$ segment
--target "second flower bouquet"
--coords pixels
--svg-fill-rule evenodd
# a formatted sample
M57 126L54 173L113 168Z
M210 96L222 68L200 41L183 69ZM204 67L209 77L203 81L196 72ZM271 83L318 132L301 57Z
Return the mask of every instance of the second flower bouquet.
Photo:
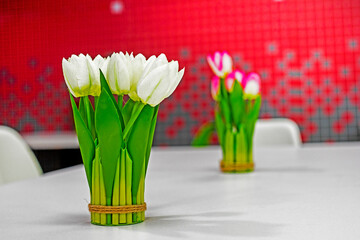
M119 52L105 59L98 55L94 60L88 55L71 56L68 60L64 59L62 63L65 81L69 89L76 130L83 160L91 197L89 208L92 223L100 225L124 225L142 222L145 218L146 205L144 200L145 180L160 102L171 95L178 85L184 73L184 68L180 72L177 60L169 62L163 53L157 57L153 56L146 60L142 53L135 56ZM80 98L78 106L72 96ZM89 99L90 95L95 97L93 102ZM124 95L128 95L128 100L124 102Z
M232 58L225 52L215 52L215 54L207 58L209 64L215 75L211 81L211 92L212 96L215 101L215 119L214 123L209 123L203 126L199 131L193 142L193 145L202 145L207 144L213 130L216 129L223 156L220 166L223 172L250 172L254 170L253 153L253 137L255 125L258 117L261 104L260 80L260 76L255 73L246 74L239 70L232 70Z

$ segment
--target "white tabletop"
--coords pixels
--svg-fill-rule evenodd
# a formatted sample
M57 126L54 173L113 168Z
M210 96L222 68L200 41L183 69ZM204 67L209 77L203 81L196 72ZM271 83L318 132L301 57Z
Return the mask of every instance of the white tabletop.
M84 239L88 240L119 239L129 240L134 239L267 239L360 239L360 145L322 145L308 146L301 149L278 148L268 149L256 149L255 154L256 171L248 174L224 174L219 171L218 164L221 154L219 148L215 147L197 149L189 148L157 148L153 150L147 177L145 198L148 205L145 222L131 226L109 227L98 226L90 224L90 217L86 207L90 198L82 165L47 174L37 179L0 186L0 239Z

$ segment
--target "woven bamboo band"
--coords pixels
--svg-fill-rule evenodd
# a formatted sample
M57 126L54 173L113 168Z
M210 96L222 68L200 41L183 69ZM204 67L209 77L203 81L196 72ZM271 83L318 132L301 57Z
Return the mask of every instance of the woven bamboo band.
M90 204L88 205L89 211L89 212L96 213L115 214L122 214L129 213L142 212L146 210L146 203L144 203L140 205L134 205L116 206L112 206L94 205Z
M221 169L223 172L238 171L253 170L254 168L254 163L224 163L223 159L220 164Z

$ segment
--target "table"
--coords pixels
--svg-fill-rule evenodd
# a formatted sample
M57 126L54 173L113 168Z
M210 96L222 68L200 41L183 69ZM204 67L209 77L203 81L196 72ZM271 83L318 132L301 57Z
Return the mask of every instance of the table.
M90 224L90 218L87 208L89 193L82 165L49 173L37 179L0 186L0 239L7 239L102 239L225 239L360 239L360 143L355 144L309 145L299 149L283 148L258 148L255 152L256 171L248 174L224 174L219 172L218 166L221 155L219 147L193 148L187 147L153 148L146 183L146 191L145 198L148 205L145 222L136 225L117 227L103 227Z

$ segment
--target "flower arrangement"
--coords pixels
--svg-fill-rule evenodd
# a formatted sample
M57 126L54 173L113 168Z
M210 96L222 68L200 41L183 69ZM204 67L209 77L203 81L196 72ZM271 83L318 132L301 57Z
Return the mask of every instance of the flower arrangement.
M136 55L120 53L113 53L110 57L104 58L99 55L93 59L88 55L73 55L67 60L63 58L62 63L64 78L70 92L70 96L76 130L91 196L89 207L92 223L102 225L124 225L142 222L145 218L144 186L147 169L156 123L159 105L163 100L171 95L183 77L184 69L179 71L179 65L177 61L168 61L165 55L153 56L147 59L141 54ZM73 97L79 98L78 107ZM124 95L128 95L128 99L125 103ZM89 97L94 96L93 104ZM117 96L117 101L113 96Z
M223 158L221 162L221 170L224 172L249 172L254 170L252 147L252 142L255 124L258 117L261 104L261 87L259 74L253 73L246 74L239 70L233 70L233 66L231 56L226 52L216 52L206 58L215 75L211 81L211 95L216 102L215 109L215 122L206 124L198 132L193 142L193 145L203 145L208 142L211 132L216 129L219 141L223 154Z

